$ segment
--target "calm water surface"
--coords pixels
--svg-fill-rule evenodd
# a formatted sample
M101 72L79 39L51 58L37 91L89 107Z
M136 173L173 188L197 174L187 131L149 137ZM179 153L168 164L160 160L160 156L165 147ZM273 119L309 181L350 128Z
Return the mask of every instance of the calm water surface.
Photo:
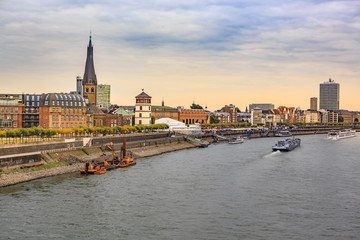
M34 181L0 189L0 239L275 239L360 239L360 133L357 137L335 141L326 140L324 135L301 136L302 146L288 153L272 152L271 147L279 138L252 139L237 145L223 144L215 144L206 149L190 149L137 160L137 165L127 169L118 169L99 176L81 176L77 173L63 175Z

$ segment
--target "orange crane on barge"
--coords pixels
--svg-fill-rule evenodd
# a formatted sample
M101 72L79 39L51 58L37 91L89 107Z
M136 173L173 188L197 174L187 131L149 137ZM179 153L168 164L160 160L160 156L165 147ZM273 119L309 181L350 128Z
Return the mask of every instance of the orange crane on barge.
M123 142L123 148L121 152L120 153L120 158L117 157L113 149L113 144L114 143L110 142L104 146L111 151L113 155L113 159L109 161L104 160L104 161L99 162L95 162L93 159L92 161L85 164L85 168L80 170L81 175L82 174L101 174L106 173L107 170L111 170L117 168L122 168L132 166L136 164L136 161L134 160L131 152L130 151L128 156L127 154L126 147L126 140L124 137Z

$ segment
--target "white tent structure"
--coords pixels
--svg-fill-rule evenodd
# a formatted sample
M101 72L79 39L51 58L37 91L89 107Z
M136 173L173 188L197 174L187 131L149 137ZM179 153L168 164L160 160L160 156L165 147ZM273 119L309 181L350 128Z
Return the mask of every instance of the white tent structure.
M155 120L155 124L167 124L169 126L169 130L172 131L181 130L179 131L185 130L186 132L187 128L187 125L186 127L185 123L169 118L163 118Z
M182 122L169 118L163 118L155 120L155 124L167 124L169 127L169 131L201 131L201 127L198 125L191 125L188 127Z

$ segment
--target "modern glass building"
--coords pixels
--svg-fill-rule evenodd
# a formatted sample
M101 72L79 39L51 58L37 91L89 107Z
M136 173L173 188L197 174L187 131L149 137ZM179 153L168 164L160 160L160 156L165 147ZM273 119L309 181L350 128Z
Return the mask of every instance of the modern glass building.
M329 79L329 81L320 84L320 104L319 108L321 109L330 110L338 110L339 108L339 99L340 89L340 85L339 83L335 83L333 79Z
M110 105L110 85L100 84L98 86L97 84L96 97L96 105L99 107L104 108L108 108Z

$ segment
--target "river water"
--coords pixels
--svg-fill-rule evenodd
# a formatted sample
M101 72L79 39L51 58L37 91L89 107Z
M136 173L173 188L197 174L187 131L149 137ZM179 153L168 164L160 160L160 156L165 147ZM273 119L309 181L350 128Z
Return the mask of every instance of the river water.
M79 172L34 181L0 189L0 239L268 239L360 239L360 133L357 137L335 141L327 140L325 135L300 136L302 145L290 152L272 152L271 147L279 138L250 139L242 144L232 145L224 143L214 144L205 149L190 149L137 160L137 165L126 169L117 169L100 176L80 176Z

